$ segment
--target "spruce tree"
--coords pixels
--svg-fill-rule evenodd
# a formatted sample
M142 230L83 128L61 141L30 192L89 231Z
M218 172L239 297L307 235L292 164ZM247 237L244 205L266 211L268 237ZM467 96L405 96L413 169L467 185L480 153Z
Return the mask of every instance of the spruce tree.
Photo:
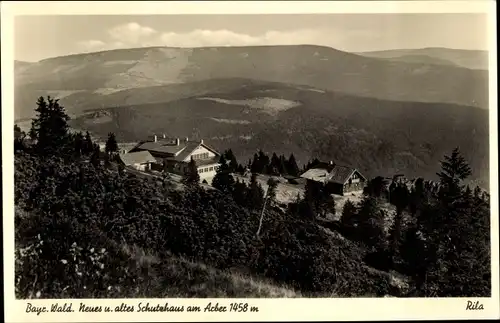
M275 176L279 175L280 171L280 160L276 154L277 153L273 153L269 167L269 174L271 175L275 175Z
M74 144L74 153L76 157L81 157L84 151L84 138L80 131L79 133L74 134L74 135L72 139Z
M441 194L443 194L442 198L451 199L455 199L460 193L463 187L461 184L462 181L467 178L471 174L471 170L464 157L460 154L458 146L452 152L451 156L444 156L444 160L441 163L441 171L437 173L440 179L441 189L442 187Z
M183 180L184 183L189 186L198 186L200 182L200 178L195 160L191 157L191 159L188 165L187 170L187 171Z
M225 156L226 160L230 161L229 162L229 169L231 172L235 172L236 171L238 167L238 163L236 158L234 154L231 149L230 149L226 151Z
M358 215L359 219L358 234L359 234L358 239L365 241L369 245L376 248L378 250L384 249L386 242L384 227L385 227L385 213L382 211L376 198L370 196L366 196L361 203Z
M93 150L93 142L90 134L87 130L84 140L83 147L83 153L84 155L88 155L92 154Z
M281 175L288 174L288 172L287 161L283 155L280 155L279 158L279 174Z
M299 174L299 168L297 164L296 160L293 154L291 154L288 160L287 167L288 173L293 176L298 176Z
M352 201L348 199L344 204L341 217L340 220L342 226L347 229L351 229L356 227L358 223L357 216L357 209L353 202Z
M105 151L108 155L112 156L112 155L117 153L118 151L118 144L114 133L109 133L108 136L105 146Z
M223 192L227 193L231 193L233 189L235 182L233 177L231 174L231 169L223 155L222 155L219 162L221 165L217 170L215 175L212 181L212 186L217 189Z
M259 168L258 173L268 174L270 171L270 160L268 156L261 150L260 149L258 156L259 164Z
M47 101L42 97L38 98L36 110L37 116L32 121L32 126L30 132L30 136L37 141L35 148L39 154L48 155L55 154L64 150L68 142L68 129L69 127L67 123L70 118L66 113L64 107L60 106L58 100L55 100L48 96Z
M22 150L25 148L24 145L24 140L26 136L26 135L16 123L14 126L14 149L15 151Z
M393 225L390 231L390 241L391 251L394 255L398 249L398 244L400 240L401 236L402 217L403 211L408 207L410 194L406 185L398 183L399 184L394 185L390 194L390 203L396 206L396 213Z
M257 175L256 173L252 173L250 183L248 190L248 200L250 208L255 209L259 209L262 207L264 199L264 192L261 186L258 182L257 179Z
M232 191L234 201L239 205L245 207L248 203L247 198L247 194L248 188L246 184L237 180L234 186L233 193Z
M93 144L93 150L90 161L91 161L91 163L94 167L98 167L102 164L100 164L101 158L101 153L100 148L98 144Z
M262 166L261 166L259 158L257 153L255 153L253 159L252 163L251 164L250 169L252 173L261 173L262 171Z
M276 194L278 183L275 179L271 178L269 178L267 182L268 188L266 195L267 200L268 198L268 203L272 204L273 203L276 201Z

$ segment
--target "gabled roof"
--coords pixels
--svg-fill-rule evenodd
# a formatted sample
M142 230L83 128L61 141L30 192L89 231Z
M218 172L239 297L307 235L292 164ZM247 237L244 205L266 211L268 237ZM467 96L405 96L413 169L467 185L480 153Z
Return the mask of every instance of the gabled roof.
M215 154L215 162L218 162L221 153L210 147L201 141L185 141L181 142L177 145L171 141L165 140L158 140L160 141L152 142L154 141L143 142L137 145L135 149L143 151L148 151L158 159L166 159L178 161L183 161L200 146L202 146Z
M184 142L177 145L171 143L173 142L167 141L160 141L154 142L148 141L150 142L145 142L138 146L139 149L144 150L166 154L172 155L173 156L177 154L183 150L186 146L190 142L186 143Z
M312 168L314 169L310 169L301 175L300 177L310 180L326 183L329 179L329 173L327 169L321 168Z
M197 160L195 162L197 166L203 166L208 165L219 164L220 158L217 156L209 159Z
M356 171L364 180L366 178L358 171L354 168L346 166L332 164L326 163L322 163L310 169L301 175L300 177L316 181L325 183L330 182L341 184L345 184Z
M179 161L183 161L196 149L201 145L206 146L200 142L188 142L184 149L180 154L175 157L175 159Z
M149 163L155 162L157 160L148 152L150 151L140 151L138 152L129 153L121 154L119 156L120 160L126 165Z
M334 183L345 184L352 175L356 170L355 168L344 166L336 165L333 169L330 174L330 181Z

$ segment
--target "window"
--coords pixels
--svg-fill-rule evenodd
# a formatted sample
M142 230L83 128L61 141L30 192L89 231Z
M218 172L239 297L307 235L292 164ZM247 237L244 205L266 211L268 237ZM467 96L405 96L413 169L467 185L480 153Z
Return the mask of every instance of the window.
M206 168L205 167L204 172L208 172L209 170L210 169Z
M207 159L209 158L209 153L203 153L199 154L193 154L192 157L194 160L198 160Z
M199 173L203 173L204 170L203 169L199 169L198 171Z
M214 167L210 167L209 170L209 171L213 171Z

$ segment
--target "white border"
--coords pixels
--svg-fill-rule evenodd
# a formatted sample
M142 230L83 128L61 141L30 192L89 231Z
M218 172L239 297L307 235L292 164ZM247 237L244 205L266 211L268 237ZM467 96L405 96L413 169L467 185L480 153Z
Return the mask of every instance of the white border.
M43 2L2 2L1 18L2 60L2 113L3 143L2 147L4 226L4 287L6 322L21 322L38 321L42 322L113 321L224 321L347 320L436 319L474 319L499 317L498 246L498 180L497 95L496 10L495 1L362 1L328 2L324 1L284 2L280 1L216 2L96 2ZM259 313L156 313L152 314L136 313L119 314L115 313L83 313L64 314L48 313L38 316L25 313L26 301L14 299L14 248L13 199L13 134L12 130L13 120L13 66L13 19L14 15L71 14L85 15L92 14L120 15L161 14L243 14L366 13L489 13L490 63L490 157L491 226L492 258L492 297L480 299L450 298L442 299L405 299L383 298L327 299L241 299L251 305L260 307ZM228 304L238 300L226 299L182 299L160 300L149 299L150 303L163 303L167 301L172 305L195 305L203 307L210 301ZM127 299L119 300L71 300L75 306L82 302L91 305L119 305L123 302L137 304L140 300ZM466 300L480 301L485 309L481 311L465 311ZM32 304L49 306L54 301L34 300Z

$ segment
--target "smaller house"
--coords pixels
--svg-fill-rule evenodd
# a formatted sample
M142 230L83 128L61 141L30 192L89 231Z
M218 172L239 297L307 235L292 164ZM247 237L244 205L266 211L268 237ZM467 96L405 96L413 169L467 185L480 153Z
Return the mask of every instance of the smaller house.
M132 167L135 169L142 171L147 171L151 169L151 164L156 161L154 157L147 151L141 151L135 152L130 153L120 154L119 157L120 162L126 166Z
M332 162L326 163L321 162L305 172L300 177L305 179L323 183L325 184L330 192L337 195L343 195L347 193L363 191L367 181L365 177L355 168L347 166L337 165Z

